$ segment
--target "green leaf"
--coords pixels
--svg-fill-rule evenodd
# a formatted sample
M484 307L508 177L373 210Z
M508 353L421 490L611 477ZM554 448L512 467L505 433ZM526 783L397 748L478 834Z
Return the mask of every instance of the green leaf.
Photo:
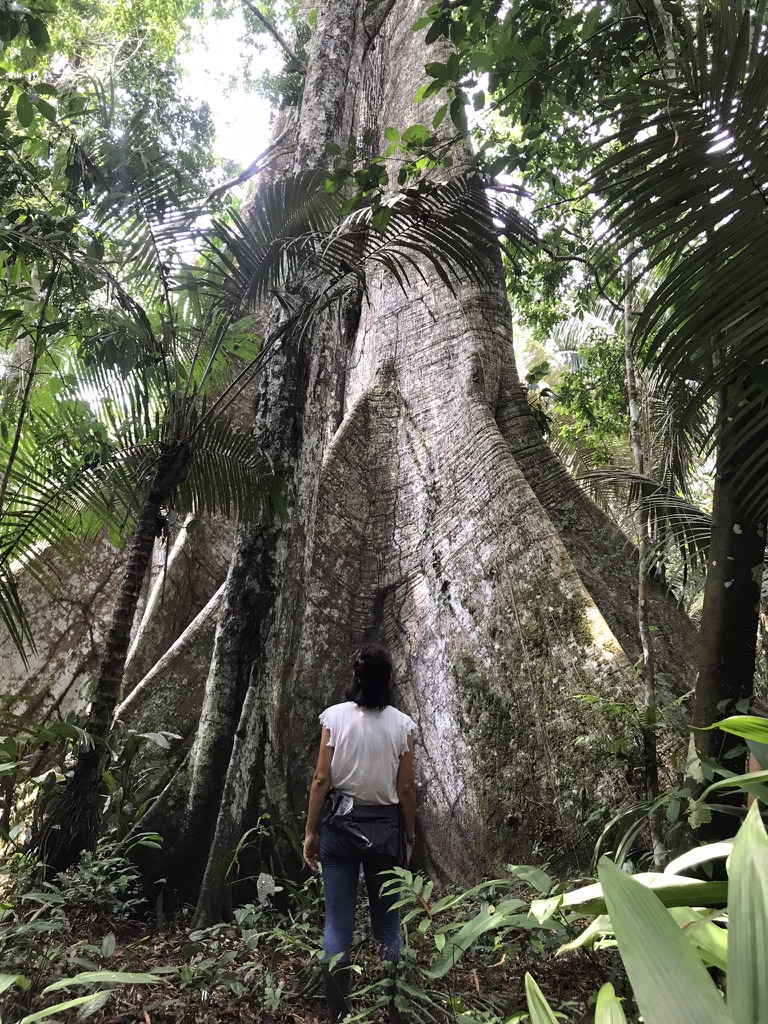
M402 140L408 144L420 144L424 143L431 133L427 127L421 124L415 124L408 127L402 134Z
M613 936L614 934L610 919L607 915L598 915L591 923L578 937L570 942L564 944L558 948L557 955L570 951L585 947L590 948L598 939L608 935Z
M452 77L449 72L448 65L441 62L428 62L425 66L426 73L432 78L441 81L448 81Z
M687 940L691 943L707 966L714 966L726 973L728 964L728 931L711 920L710 914L687 907L671 908L670 913L681 929Z
M533 924L527 916L516 912L526 905L520 900L515 899L504 901L494 908L485 909L465 923L459 931L448 941L431 968L425 972L428 978L436 979L443 977L458 961L466 950L483 934L488 931L513 926L530 928Z
M450 114L453 124L462 135L466 135L468 130L467 120L465 107L462 101L457 97L451 102L450 109Z
M34 46L39 49L45 49L50 43L50 37L46 26L44 22L31 14L27 13L25 17L26 24L29 37Z
M386 140L392 142L396 142L400 140L400 133L398 129L392 126L385 127L384 136Z
M529 865L520 865L508 864L507 869L511 874L520 879L539 893L546 893L550 892L556 883L556 880L540 868Z
M717 729L743 738L753 740L760 743L768 744L768 719L762 717L742 715L744 716L733 716L713 724L701 731Z
M414 103L419 103L441 91L444 87L443 83L437 79L421 85L414 95Z
M371 222L373 229L383 235L389 224L391 218L392 212L390 208L386 206L380 206L378 210L373 214Z
M342 149L340 145L332 141L331 141L326 144L326 153L332 156L341 155Z
M702 793L698 803L703 802L710 793L721 789L738 788L747 792L751 792L767 801L768 794L763 783L768 783L768 770L762 770L738 775L733 775L712 784Z
M433 129L437 129L444 119L448 111L448 104L443 104L437 110L432 120L432 125Z
M57 114L56 108L45 100L38 98L36 106L38 111L51 123L56 122Z
M93 971L91 972L82 972L70 978L64 978L47 986L41 993L44 994L78 985L91 984L155 984L164 983L164 980L153 974L115 971Z
M595 4L589 11L585 19L582 33L582 37L585 39L592 35L600 22L601 10L601 4Z
M678 875L663 873L641 873L633 877L634 882L652 890L658 899L665 907L684 906L725 906L728 894L728 883L724 881L707 882ZM601 883L593 883L567 893L532 901L531 912L541 923L559 908L577 908L584 914L603 914L607 910Z
M768 837L760 817L759 806L756 801L751 807L746 818L735 839L729 867L730 878L729 897L729 967L727 979L727 1002L734 1024L754 1024L768 1020L768 891Z
M102 1000L103 994L100 990L99 992L74 998L54 1005L26 1016L21 1019L17 1024L33 1024L35 1022L60 1013L64 1010L78 1006L82 1007L87 1004Z
M431 44L442 36L448 36L450 30L451 20L449 16L445 15L440 15L434 22L428 31L425 38L426 44Z
M610 983L606 983L599 989L595 1011L595 1024L626 1024L626 1018L620 1000L616 997L614 989Z
M536 982L530 974L526 972L525 979L525 986L527 1002L532 1024L558 1024L557 1019L548 1004L544 996Z
M94 994L92 1000L86 1004L78 1011L77 1018L80 1021L88 1018L99 1011L108 1001L111 997L114 991L113 989L106 989Z
M35 109L26 93L21 93L18 98L16 106L16 113L20 124L24 127L29 127L33 122L35 114Z
M603 857L598 870L608 909L622 958L634 991L637 1003L647 1024L731 1024L722 998L702 963L656 895Z
M26 976L18 974L0 974L0 994L13 986L17 986L23 990L28 989L31 983Z
M714 843L692 849L669 862L664 869L664 874L679 874L692 867L714 860L730 856L733 845L732 841Z

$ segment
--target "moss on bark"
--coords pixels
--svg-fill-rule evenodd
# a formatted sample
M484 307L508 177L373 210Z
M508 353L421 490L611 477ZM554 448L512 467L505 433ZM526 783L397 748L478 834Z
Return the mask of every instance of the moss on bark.
M545 857L575 864L588 856L597 822L594 810L614 808L630 795L623 783L627 747L635 742L627 717L610 711L619 696L609 643L606 650L581 595L565 593L557 580L538 578L524 586L518 581L509 596L508 613L497 612L478 634L476 646L457 655L453 665L458 719L467 740L474 769L471 778L481 824L478 832L487 862L502 865L512 856ZM473 618L485 618L468 595L463 604Z

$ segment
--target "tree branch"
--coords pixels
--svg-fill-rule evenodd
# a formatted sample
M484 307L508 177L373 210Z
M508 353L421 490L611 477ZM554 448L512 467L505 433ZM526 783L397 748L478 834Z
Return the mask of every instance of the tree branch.
M286 127L274 140L248 167L236 175L213 188L205 199L207 203L217 196L257 175L267 166L264 162L277 148L290 129Z
M269 20L256 6L251 0L241 0L259 22L275 40L291 60L295 61L303 70L306 67L304 63L295 53L283 36Z

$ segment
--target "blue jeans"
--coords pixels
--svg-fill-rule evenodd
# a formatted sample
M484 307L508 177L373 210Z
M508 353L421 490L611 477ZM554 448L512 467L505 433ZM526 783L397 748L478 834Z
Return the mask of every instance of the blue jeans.
M368 852L357 847L333 829L325 826L321 831L319 855L322 866L326 914L324 936L324 954L326 960L341 954L340 963L349 961L355 917L359 870L362 863L368 892L372 927L375 938L382 947L386 959L397 961L402 945L399 910L393 906L400 898L398 891L381 896L380 887L393 877L384 873L398 864L396 858Z

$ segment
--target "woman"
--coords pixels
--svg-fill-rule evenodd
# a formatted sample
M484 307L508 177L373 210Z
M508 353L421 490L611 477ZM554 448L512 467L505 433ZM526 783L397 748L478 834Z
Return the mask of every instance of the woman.
M324 984L331 1022L341 1019L348 1011L346 1000L349 978L348 966L354 923L359 870L362 864L368 891L373 932L387 959L396 962L402 945L396 893L382 895L381 886L387 879L386 870L408 864L415 837L414 740L418 729L412 719L390 705L391 661L385 648L370 643L357 650L351 658L352 676L344 703L331 706L320 714L322 733L317 764L311 786L303 855L310 870L317 871L318 858L322 862L326 913L324 937L324 959L335 963L334 973L324 968Z

